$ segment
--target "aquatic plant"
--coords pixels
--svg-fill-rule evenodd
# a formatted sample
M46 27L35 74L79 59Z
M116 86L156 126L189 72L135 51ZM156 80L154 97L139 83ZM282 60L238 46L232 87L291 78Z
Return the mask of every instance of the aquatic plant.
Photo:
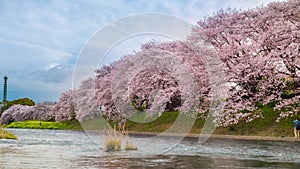
M13 133L7 131L0 128L0 140L1 138L8 139L17 139L17 135L16 137Z
M137 150L137 147L133 144L130 142L128 132L127 130L125 134L126 137L125 150Z
M115 125L113 131L109 131L107 132L109 133L105 134L104 143L104 150L108 152L111 151L120 151L122 146L122 139L123 135L119 130L118 132Z
M124 134L126 138L125 145L125 150L137 150L137 147L130 142L129 139L128 131L125 131L125 127L126 123L121 124L123 125L119 125L118 130L115 124L113 131L110 131L110 130L105 134L104 143L104 150L108 152L111 151L120 151L122 147L123 137Z

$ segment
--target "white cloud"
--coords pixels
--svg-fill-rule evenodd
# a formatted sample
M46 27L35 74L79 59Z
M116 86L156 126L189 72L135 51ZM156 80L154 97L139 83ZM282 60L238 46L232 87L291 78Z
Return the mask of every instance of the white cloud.
M55 84L63 82L73 74L73 69L72 67L56 64L48 64L47 66L42 69L36 71L31 74L31 78L36 81L42 81L46 83L53 83Z

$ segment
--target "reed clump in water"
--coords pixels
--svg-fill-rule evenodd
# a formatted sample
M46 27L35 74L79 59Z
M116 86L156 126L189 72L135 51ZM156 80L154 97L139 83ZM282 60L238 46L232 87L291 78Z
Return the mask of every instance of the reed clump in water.
M124 134L126 138L125 145L125 150L137 150L137 147L130 142L129 139L128 131L125 131L125 127L126 123L124 123L118 130L116 126L114 126L113 131L107 131L109 132L105 134L104 146L104 150L108 152L111 151L120 151L122 148L122 144L123 136Z
M113 131L107 131L109 132L105 135L104 146L104 150L107 151L120 151L121 149L122 144L122 140L123 134L118 131L117 130L115 125Z
M137 147L130 142L129 139L128 131L126 131L125 135L126 137L125 150L137 150Z

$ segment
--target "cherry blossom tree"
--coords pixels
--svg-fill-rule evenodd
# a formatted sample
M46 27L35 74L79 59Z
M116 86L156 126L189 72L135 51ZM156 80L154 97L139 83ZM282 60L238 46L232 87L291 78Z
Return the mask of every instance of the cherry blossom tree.
M95 82L95 78L93 78L91 77L86 80L82 81L80 87L77 89L73 90L73 95L75 107L76 115L76 119L79 119L77 120L82 121L86 119L91 119L95 116L99 115L100 112L99 107L97 103L96 97Z
M202 98L207 97L209 90L209 85L207 82L207 74L200 58L195 53L185 42L176 41L174 42L156 42L152 41L143 45L140 52L135 53L131 55L127 55L112 65L103 67L97 71L96 84L97 105L105 108L105 115L120 118L130 112L135 112L137 108L140 111L144 102L145 108L150 114L159 113L166 110L189 109L194 106L195 99L199 101ZM204 106L198 106L197 110L205 111ZM185 98L183 102L182 97Z
M284 106L290 106L295 110L292 111L299 111L299 106L291 106L299 103L300 96L299 93L299 53L300 31L299 33L300 23L300 9L299 11L300 2L296 0L290 0L286 2L275 2L271 3L267 6L245 11L238 11L229 9L225 11L221 10L215 15L198 22L198 24L193 30L189 39L191 43L196 43L204 37L208 41L213 44L218 51L220 57L226 68L226 78L231 88L229 95L227 106L228 112L237 113L245 109L255 112L257 102L266 104L272 101L279 101L277 108ZM286 98L282 97L287 89L294 97ZM227 115L237 119L243 116L240 113L235 115ZM259 117L258 113L252 117Z
M276 102L276 109L284 108L290 111L281 112L279 119L299 113L300 85L300 0L289 0L285 2L273 2L266 6L244 11L238 10L221 10L214 15L199 21L186 41L159 42L151 41L142 45L140 51L129 55L125 55L119 60L109 65L104 66L96 70L96 76L83 81L78 89L62 93L59 102L54 105L41 104L34 106L14 106L4 112L1 118L2 124L27 119L49 119L53 118L57 121L69 120L75 118L81 121L100 115L105 115L108 119L119 120L128 117L132 112L144 111L151 115L155 113L161 114L164 110L178 110L182 112L191 114L195 111L204 116L206 112L214 110L217 124L225 126L238 123L242 118L248 122L263 115L257 109L258 103L265 104ZM225 110L219 108L225 105ZM41 116L37 112L43 112Z
M101 68L97 70L97 73L95 81L96 97L96 104L98 105L101 112L104 115L109 119L115 120L120 119L121 119L120 113L118 113L118 111L114 103L112 96L112 82L114 75L114 70L119 61L117 62L112 63L114 64L104 66Z
M38 104L34 106L20 105L15 105L6 110L2 115L0 119L1 124L8 124L12 122L22 121L31 120L51 120L55 118L55 116L54 114L50 114L52 107L52 105L40 104Z
M54 105L52 107L49 113L49 114L53 114L55 118L55 121L62 121L71 120L73 115L74 116L75 116L73 99L73 95L72 90L68 90L68 91L63 92L60 97L59 101Z

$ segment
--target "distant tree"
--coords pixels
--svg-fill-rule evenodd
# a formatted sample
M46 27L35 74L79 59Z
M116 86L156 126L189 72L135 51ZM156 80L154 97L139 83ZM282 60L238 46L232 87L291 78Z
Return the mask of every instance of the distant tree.
M4 105L3 106L2 108L1 106L0 113L0 118L1 116L4 111L8 109L14 105L19 105L17 104L21 105L34 106L35 104L35 103L32 99L28 98L19 98L21 99L17 99L12 101L6 101Z
M12 101L8 101L7 104L7 108L11 107L11 106L19 104L20 105L34 106L35 104L35 103L32 99L28 98L19 98L21 99L17 99Z
M49 105L38 104L34 106L30 106L17 104L12 106L11 107L4 111L0 119L1 124L8 124L12 122L18 121L33 120L52 120L54 117L54 115L49 113L53 106Z

